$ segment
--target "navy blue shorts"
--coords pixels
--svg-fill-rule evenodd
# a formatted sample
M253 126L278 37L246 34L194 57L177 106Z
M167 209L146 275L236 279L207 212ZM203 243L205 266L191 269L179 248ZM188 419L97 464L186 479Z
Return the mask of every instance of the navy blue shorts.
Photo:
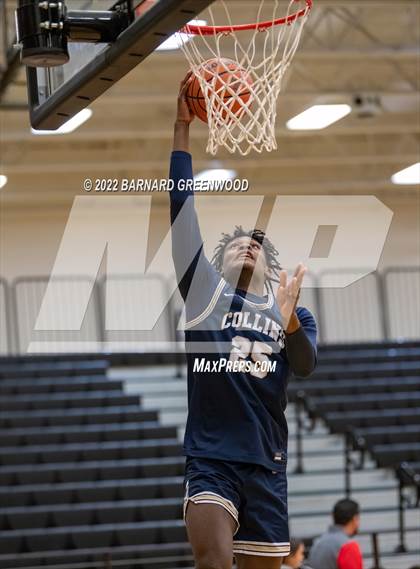
M223 461L205 458L187 457L185 476L184 521L189 501L196 504L210 503L219 505L229 512L236 522L236 531L234 535L233 553L263 556L284 557L288 555L290 550L288 522L286 468L280 472L274 472L258 465L245 463Z

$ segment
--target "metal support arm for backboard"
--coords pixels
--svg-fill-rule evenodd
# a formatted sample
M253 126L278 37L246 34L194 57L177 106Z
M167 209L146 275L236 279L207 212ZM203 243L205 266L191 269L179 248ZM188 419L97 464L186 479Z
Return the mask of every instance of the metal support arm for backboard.
M115 6L113 10L105 11L67 11L64 0L46 0L39 2L39 0L18 0L18 6L16 10L16 24L17 38L21 51L21 62L28 66L39 67L51 67L63 65L69 61L68 41L88 43L111 43L116 41L118 37L134 20L134 11L130 0L121 0Z
M101 95L155 50L160 44L177 31L213 2L213 0L166 0L157 2L139 18L135 20L118 34L115 42L107 46L101 51L77 73L43 100L40 100L37 67L27 67L28 94L30 110L30 122L34 129L55 130ZM68 12L73 18L72 26L66 31L72 30L70 40L76 40L82 26L77 26L76 19L82 17L80 12ZM112 25L117 27L107 26L107 34L111 28L118 31L118 25L124 26L124 20L114 18ZM84 32L86 41L95 41L93 37L95 26ZM67 33L65 42L69 39ZM96 42L102 41L99 37ZM113 38L107 37L107 41Z

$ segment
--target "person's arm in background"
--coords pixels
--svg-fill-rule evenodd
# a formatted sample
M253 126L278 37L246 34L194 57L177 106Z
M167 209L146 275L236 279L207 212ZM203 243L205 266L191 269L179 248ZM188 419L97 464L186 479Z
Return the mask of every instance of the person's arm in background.
M337 569L363 569L363 563L362 554L359 546L356 541L349 541L342 546L339 552L337 559Z
M221 279L204 255L203 242L194 205L194 192L190 190L182 190L178 189L179 180L193 180L192 159L189 149L189 135L190 125L194 118L186 101L186 93L192 75L188 75L181 83L178 100L176 121L174 127L174 137L170 168L170 179L174 181L174 187L170 194L170 213L172 233L172 252L178 284L182 297L186 300L193 279L198 289L201 282L202 287L199 295L194 295L191 310L199 313L209 300L214 291L214 282ZM182 217L177 220L178 214Z

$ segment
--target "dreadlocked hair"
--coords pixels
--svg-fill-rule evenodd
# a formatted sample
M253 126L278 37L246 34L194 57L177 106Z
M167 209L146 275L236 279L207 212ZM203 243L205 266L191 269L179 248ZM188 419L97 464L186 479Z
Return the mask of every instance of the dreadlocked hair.
M240 237L249 237L261 244L266 256L268 266L277 278L269 277L266 280L266 285L273 294L273 287L272 282L278 282L278 273L282 268L277 259L279 253L271 241L266 236L264 231L257 229L247 231L242 228L242 226L236 226L232 234L222 233L222 237L214 251L214 254L211 260L211 263L219 273L222 273L223 261L224 253L227 246L230 242Z

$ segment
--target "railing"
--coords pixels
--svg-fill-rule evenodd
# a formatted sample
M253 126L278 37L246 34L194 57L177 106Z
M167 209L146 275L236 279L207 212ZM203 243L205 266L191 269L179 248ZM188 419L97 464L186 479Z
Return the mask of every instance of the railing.
M398 482L398 544L394 553L404 553L408 551L405 541L407 528L405 522L405 511L411 507L415 508L419 506L420 500L420 487L418 479L409 482L405 481L399 472L401 465L396 471ZM363 469L368 449L356 444L351 428L350 427L344 434L343 460L344 464L344 494L346 498L352 498L352 473ZM297 393L295 404L296 446L296 463L295 474L301 474L305 473L304 463L303 438L304 432L310 432L315 425L317 418L313 415L310 421L306 414L307 408L307 401L304 391ZM375 564L372 569L380 569L377 536L378 532L372 534L372 545L374 554ZM417 492L414 500L404 493L405 488L413 489L417 485ZM357 458L353 455L358 454Z
M103 339L106 345L119 352L144 351L148 352L159 351L169 351L175 337L175 311L170 299L170 283L160 275L151 274L142 276L129 275L109 276L100 280L99 284L101 300L101 308L99 318L103 327ZM155 322L153 328L144 330L139 329L139 322ZM163 308L156 312L155 307Z
M121 352L178 352L180 347L179 336L176 331L180 310L179 298L174 293L173 278L167 279L159 275L104 276L94 283L87 277L64 277L52 280L47 277L20 277L9 283L0 277L0 354L23 354L29 352ZM372 342L420 339L420 267L392 267L381 273L375 272L344 288L332 288L331 282L348 274L342 271L326 271L316 276L307 274L306 287L302 291L300 303L311 311L317 319L320 343ZM50 313L51 321L60 324L47 330L36 330L35 326L48 285L53 303ZM79 303L86 308L80 329L69 329L61 324L70 319ZM146 320L155 322L149 329L141 330L139 325ZM156 307L161 307L160 314L156 314Z
M384 308L381 296L380 277L378 273L372 273L361 279L350 286L343 288L323 288L324 281L329 280L333 277L351 273L340 271L326 271L318 278L320 310L320 326L323 332L323 342L328 343L353 342L369 342L388 339L383 317Z
M8 283L4 279L0 278L0 355L13 353L13 344L12 337L13 333L12 326L12 320L10 310L11 303L10 302L10 292Z
M15 325L15 346L17 353L26 353L30 345L46 342L53 344L64 343L69 346L76 345L80 348L76 351L83 351L83 345L87 346L92 342L99 343L101 339L101 333L99 293L97 285L88 277L57 277L52 280L47 277L22 277L15 280L12 287L12 309ZM71 330L61 329L71 316L75 306L82 302L86 295L90 296L81 328L77 330ZM51 318L51 330L36 330L35 326L45 295L48 286L50 286L51 297L53 304L47 310L46 316Z
M412 267L406 268L396 267L387 269L383 274L384 305L388 308L385 313L386 317L386 333L389 337L397 339L418 339L420 335L420 269L417 267Z

